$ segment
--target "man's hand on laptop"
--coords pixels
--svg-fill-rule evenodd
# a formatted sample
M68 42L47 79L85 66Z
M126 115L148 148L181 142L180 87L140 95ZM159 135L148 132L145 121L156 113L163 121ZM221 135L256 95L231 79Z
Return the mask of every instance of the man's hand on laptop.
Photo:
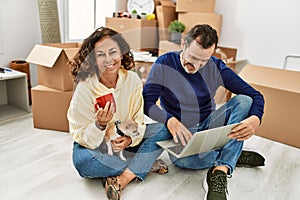
M174 117L172 117L168 120L167 125L167 126L169 130L173 137L174 142L176 143L180 142L177 140L179 139L182 145L185 146L190 139L191 139L192 135L190 131L178 120Z
M237 139L238 141L242 141L248 139L256 133L256 131L260 124L260 119L256 116L252 115L244 120L237 126L233 128L231 134L228 136L233 139Z

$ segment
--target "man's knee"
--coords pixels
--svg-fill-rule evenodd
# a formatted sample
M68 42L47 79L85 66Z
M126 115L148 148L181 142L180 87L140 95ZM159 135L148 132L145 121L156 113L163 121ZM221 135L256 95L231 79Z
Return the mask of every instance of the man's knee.
M151 124L147 125L146 132L144 137L147 139L147 138L151 138L158 141L165 140L171 138L171 134L169 132L167 128L164 124L158 123L154 123L156 124Z
M236 102L237 100L237 102L241 107L247 109L245 108L250 109L251 106L253 101L251 97L244 95L238 94L240 95L235 95L237 96L233 97Z

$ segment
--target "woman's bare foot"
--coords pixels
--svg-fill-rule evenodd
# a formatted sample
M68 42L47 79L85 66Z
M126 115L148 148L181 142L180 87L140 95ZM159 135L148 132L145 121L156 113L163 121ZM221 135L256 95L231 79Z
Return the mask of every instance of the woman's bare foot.
M126 168L123 173L118 176L118 180L122 188L125 188L135 177L136 179L136 175L127 168Z

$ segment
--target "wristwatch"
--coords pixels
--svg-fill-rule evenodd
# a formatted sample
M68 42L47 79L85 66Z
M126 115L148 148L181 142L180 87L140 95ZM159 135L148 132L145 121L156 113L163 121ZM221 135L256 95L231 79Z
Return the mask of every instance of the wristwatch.
M106 129L106 125L103 125L99 124L99 123L96 119L95 121L95 125L98 129L102 131Z

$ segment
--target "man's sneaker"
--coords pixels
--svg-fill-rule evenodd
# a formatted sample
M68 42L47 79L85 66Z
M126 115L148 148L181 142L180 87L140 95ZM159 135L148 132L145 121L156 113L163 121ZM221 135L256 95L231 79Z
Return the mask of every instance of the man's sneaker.
M256 152L252 151L242 151L242 152L239 158L238 158L236 166L239 167L253 167L264 166L265 158L263 156Z
M210 168L208 172L207 173L206 181L204 184L204 188L206 191L206 199L209 200L226 200L227 198L228 191L227 190L227 174L224 172L220 170L215 170L213 174L213 168Z

